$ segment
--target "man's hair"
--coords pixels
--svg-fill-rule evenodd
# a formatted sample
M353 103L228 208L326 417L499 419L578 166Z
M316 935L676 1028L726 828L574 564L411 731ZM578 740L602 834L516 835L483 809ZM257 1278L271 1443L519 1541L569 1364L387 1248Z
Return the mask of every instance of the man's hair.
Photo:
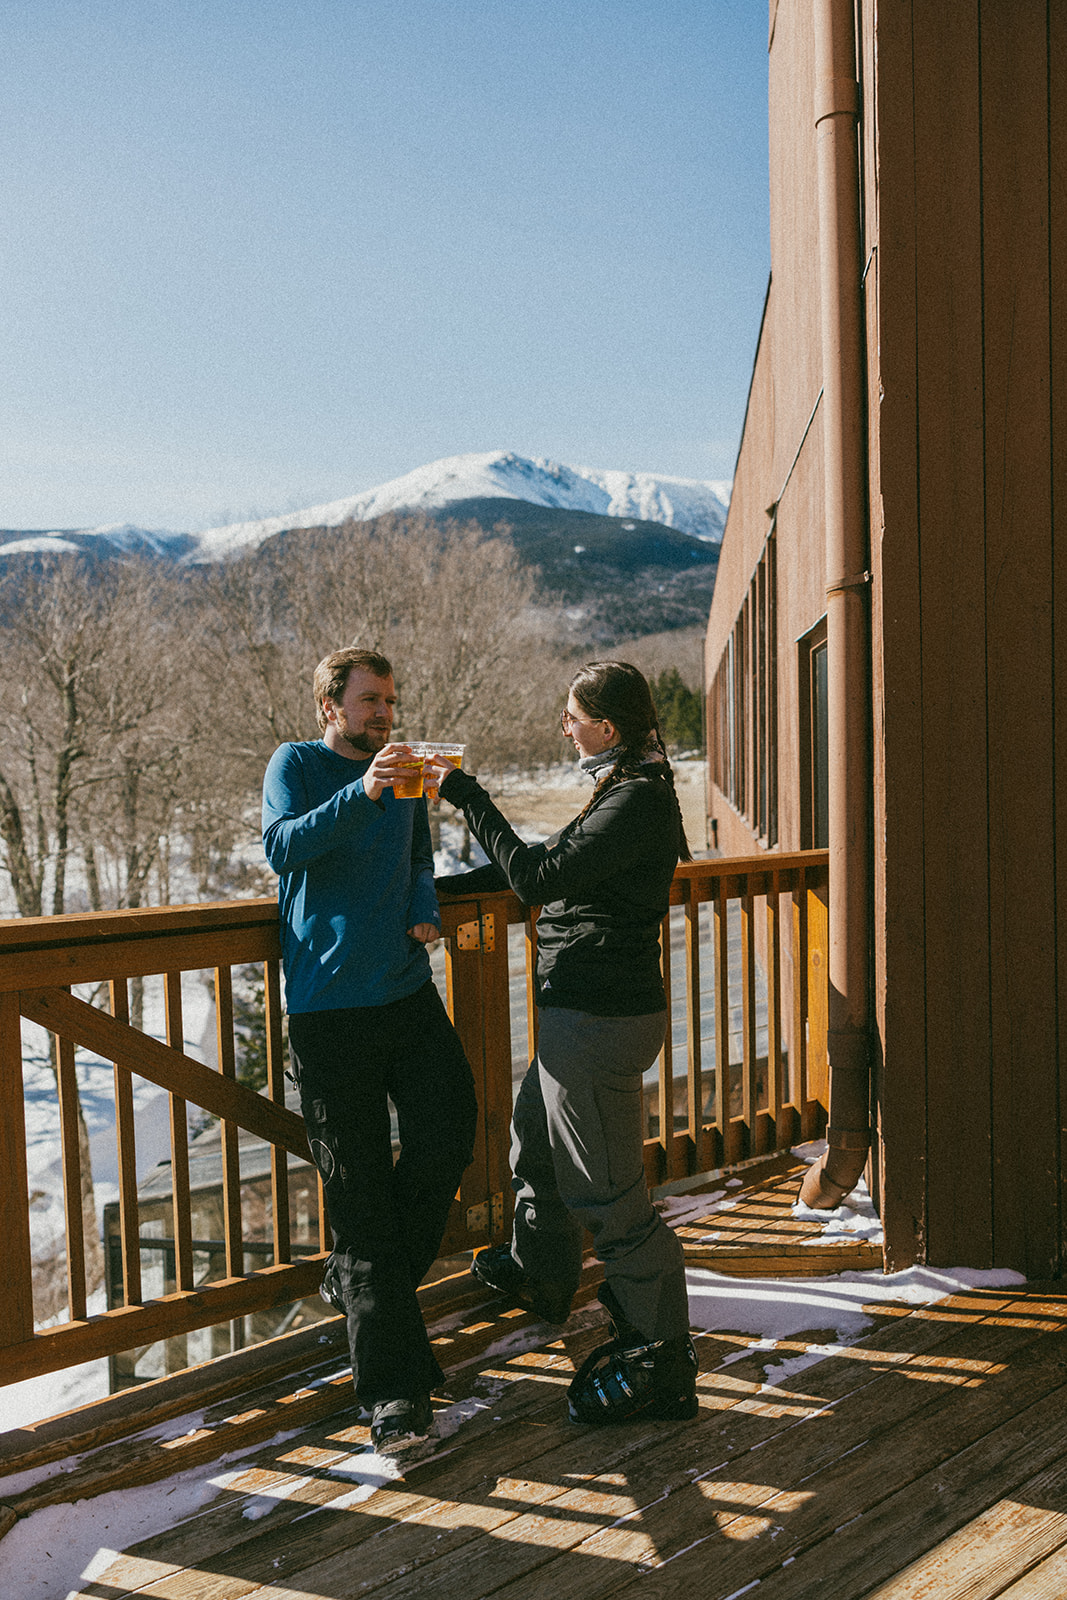
M327 720L323 706L324 699L336 702L343 696L349 675L353 669L361 669L380 679L393 677L393 669L388 659L376 651L354 647L347 647L329 654L316 667L313 680L313 688L318 726L321 733L326 731Z

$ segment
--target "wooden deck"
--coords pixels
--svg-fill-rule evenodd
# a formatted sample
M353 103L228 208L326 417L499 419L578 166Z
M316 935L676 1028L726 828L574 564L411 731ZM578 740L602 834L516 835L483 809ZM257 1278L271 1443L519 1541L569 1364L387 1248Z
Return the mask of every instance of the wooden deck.
M299 1375L273 1369L284 1341L145 1388L64 1420L0 1439L0 1472L22 1471L80 1447L56 1475L7 1499L11 1514L165 1476L263 1438L209 1505L121 1555L80 1594L94 1600L339 1600L366 1595L388 1600L497 1596L512 1600L651 1600L682 1595L717 1600L751 1589L763 1600L990 1597L1059 1600L1067 1593L1067 1285L970 1291L927 1308L872 1304L869 1332L793 1376L767 1383L767 1371L834 1337L824 1326L757 1351L744 1331L699 1333L701 1415L695 1422L587 1429L568 1422L563 1394L574 1367L603 1336L591 1281L582 1291L587 1304L557 1340L523 1314L498 1312L458 1282L435 1291L454 1306L434 1327L449 1383L435 1399L443 1438L397 1482L367 1483L368 1429L351 1406L350 1380L339 1370L339 1322L322 1345L308 1341ZM780 1168L738 1194L739 1204L684 1223L683 1239L710 1264L708 1235L717 1232L749 1271L754 1252L815 1250L816 1227L790 1218L795 1181Z

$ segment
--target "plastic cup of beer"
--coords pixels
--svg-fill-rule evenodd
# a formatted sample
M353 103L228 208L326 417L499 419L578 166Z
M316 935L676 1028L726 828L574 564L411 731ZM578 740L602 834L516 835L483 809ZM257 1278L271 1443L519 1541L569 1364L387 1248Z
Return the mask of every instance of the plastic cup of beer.
M434 751L432 746L421 742L408 742L408 748L411 752L410 765L417 770L410 775L395 778L392 785L394 797L398 799L417 799L423 796L423 765L425 758Z
M425 745L426 754L440 755L452 762L457 767L462 767L466 744L427 741ZM438 787L431 778L426 778L426 793L428 798L435 802L438 800Z

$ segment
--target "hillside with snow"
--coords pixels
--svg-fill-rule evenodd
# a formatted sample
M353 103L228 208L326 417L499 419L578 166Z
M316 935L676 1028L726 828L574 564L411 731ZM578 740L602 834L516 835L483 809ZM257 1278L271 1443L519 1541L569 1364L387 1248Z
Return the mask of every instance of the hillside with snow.
M198 536L194 560L218 559L295 527L334 526L349 520L366 521L392 512L416 510L439 513L463 502L492 500L525 502L537 506L657 523L710 543L721 541L731 487L727 481L700 481L637 472L576 468L542 458L527 458L503 451L443 458L360 494L295 513L213 529Z
M692 480L624 470L592 470L501 451L448 457L356 495L300 511L218 527L201 534L145 530L129 523L71 530L0 530L0 555L31 560L44 554L81 553L107 559L135 552L183 564L208 564L258 549L269 541L299 542L310 529L333 528L350 521L369 524L392 513L421 512L435 519L478 524L490 535L504 530L521 558L535 573L538 590L547 606L566 608L567 626L599 649L635 637L704 624L710 606L730 490L727 482Z

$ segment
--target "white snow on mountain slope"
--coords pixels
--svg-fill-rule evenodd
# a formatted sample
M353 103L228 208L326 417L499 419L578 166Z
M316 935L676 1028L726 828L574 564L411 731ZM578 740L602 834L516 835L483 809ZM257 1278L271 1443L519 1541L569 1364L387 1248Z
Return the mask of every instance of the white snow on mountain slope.
M575 468L543 458L527 458L505 451L446 457L360 494L295 513L213 529L199 535L197 559L216 559L294 527L335 526L348 520L367 520L396 510L441 510L461 500L488 498L519 500L543 506L658 522L714 543L721 539L731 487L727 480L702 481L637 472Z
M79 551L80 545L58 533L30 534L14 537L5 542L0 535L0 553L5 555L75 553Z
M180 554L190 543L189 535L162 530L149 530L130 523L120 523L89 528L41 531L21 530L0 530L0 555L73 553L92 548L92 541L97 539L113 549L140 551L148 550L159 555Z

